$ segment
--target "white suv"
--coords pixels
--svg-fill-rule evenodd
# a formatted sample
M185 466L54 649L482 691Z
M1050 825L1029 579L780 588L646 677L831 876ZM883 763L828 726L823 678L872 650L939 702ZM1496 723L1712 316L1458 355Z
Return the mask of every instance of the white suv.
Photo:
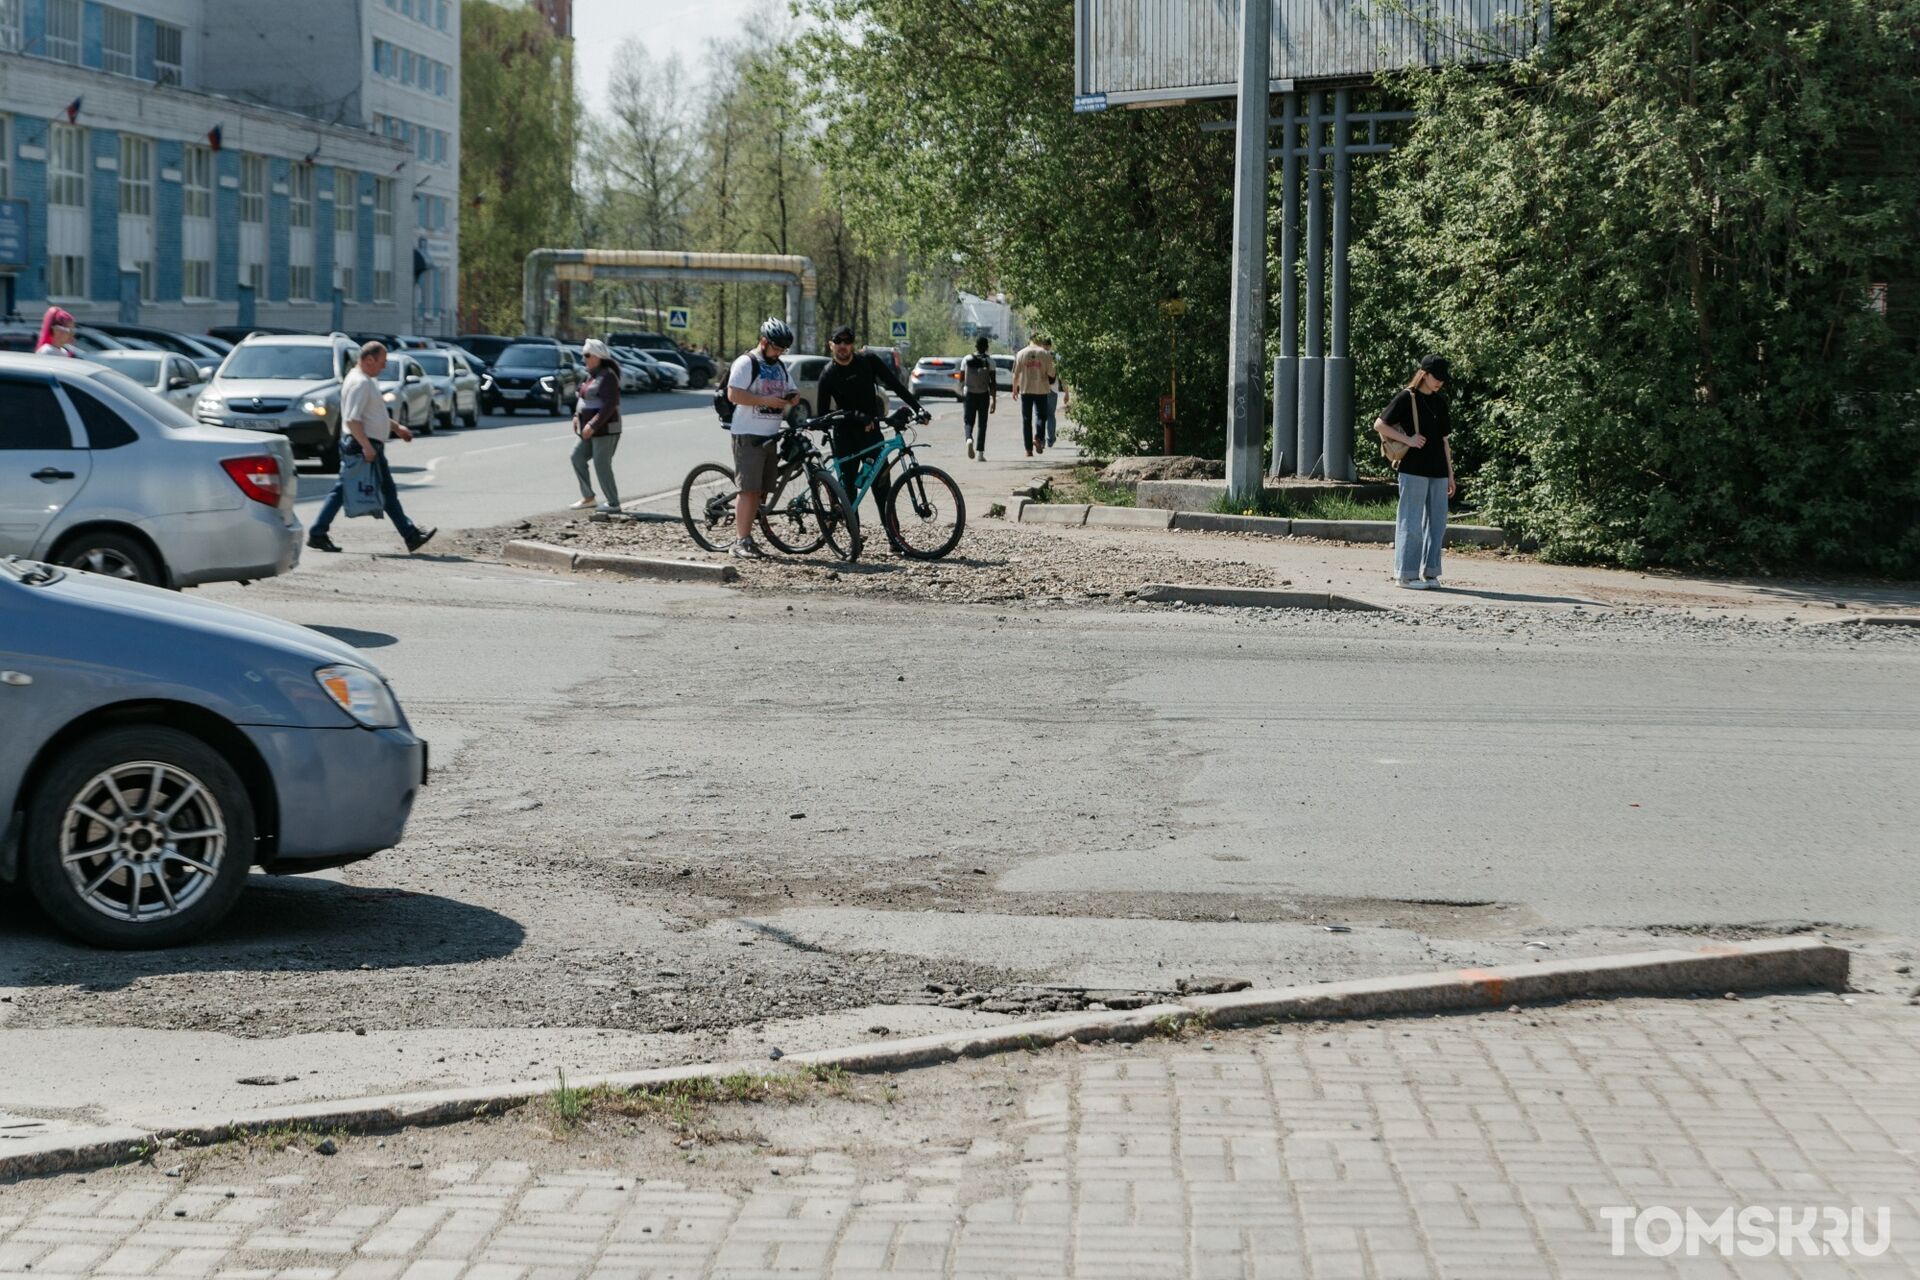
M224 360L194 407L194 417L205 426L271 432L287 439L297 457L316 457L323 472L338 472L342 426L339 411L341 381L357 361L358 345L343 332L324 335L252 335L243 340Z

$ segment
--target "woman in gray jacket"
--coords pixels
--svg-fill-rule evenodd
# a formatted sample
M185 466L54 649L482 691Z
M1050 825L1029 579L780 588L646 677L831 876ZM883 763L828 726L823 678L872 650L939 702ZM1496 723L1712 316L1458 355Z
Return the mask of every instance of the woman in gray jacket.
M594 508L597 514L617 514L621 507L611 463L622 433L620 410L620 371L606 343L598 339L588 339L582 349L589 376L580 384L573 427L579 439L571 459L582 497L572 509ZM598 478L604 500L597 505L589 475L589 462Z

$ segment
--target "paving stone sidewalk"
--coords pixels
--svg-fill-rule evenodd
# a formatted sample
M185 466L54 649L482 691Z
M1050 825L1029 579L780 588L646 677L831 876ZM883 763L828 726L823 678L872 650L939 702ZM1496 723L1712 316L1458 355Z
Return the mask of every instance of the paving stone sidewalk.
M732 1169L703 1170L657 1140L645 1157L598 1140L585 1152L506 1121L376 1139L344 1138L341 1154L217 1159L172 1179L161 1164L0 1186L0 1276L37 1280L71 1276L323 1280L579 1280L711 1276L1420 1278L1920 1275L1920 1010L1891 995L1597 1005L1506 1014L1237 1031L1172 1042L1062 1049L910 1073L896 1079L901 1095L961 1107L959 1129L916 1138L909 1107L871 1109L872 1128L835 1118L823 1131L740 1147ZM1613 1249L1605 1207L1694 1209L1706 1218L1744 1206L1869 1209L1866 1243L1876 1243L1875 1209L1891 1211L1891 1245L1877 1256L1656 1256ZM425 1143L433 1155L409 1161L408 1145Z

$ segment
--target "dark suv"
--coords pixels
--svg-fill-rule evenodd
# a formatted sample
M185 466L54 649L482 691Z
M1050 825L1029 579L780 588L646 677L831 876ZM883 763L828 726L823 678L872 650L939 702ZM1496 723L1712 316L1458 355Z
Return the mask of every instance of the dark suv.
M576 353L551 341L516 343L503 349L481 382L482 410L489 413L515 413L524 408L548 412L555 417L563 417L573 411L584 369Z
M682 350L674 340L662 334L645 331L625 331L608 334L606 340L610 346L627 346L643 351L656 358L678 364L688 369L690 389L701 389L713 382L717 375L718 365L711 357Z

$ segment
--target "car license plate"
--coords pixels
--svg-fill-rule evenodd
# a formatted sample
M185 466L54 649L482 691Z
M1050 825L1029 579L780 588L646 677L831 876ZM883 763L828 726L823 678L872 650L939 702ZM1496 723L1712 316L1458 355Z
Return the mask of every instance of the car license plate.
M279 426L276 422L250 418L228 418L225 425L231 428L259 430L270 430Z
M502 390L503 397L509 399L526 399L530 392L523 390Z

